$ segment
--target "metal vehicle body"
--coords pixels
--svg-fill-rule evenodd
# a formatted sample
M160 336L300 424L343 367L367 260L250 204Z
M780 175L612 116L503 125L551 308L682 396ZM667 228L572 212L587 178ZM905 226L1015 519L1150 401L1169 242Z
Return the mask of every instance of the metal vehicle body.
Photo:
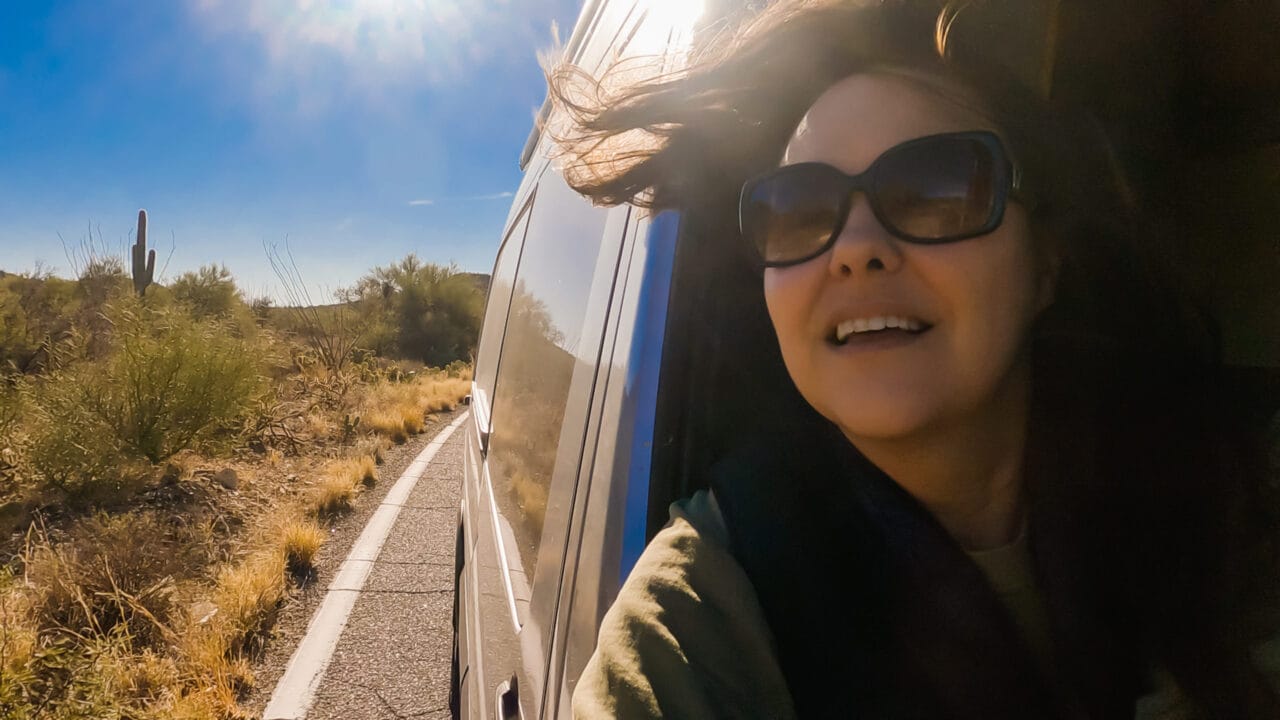
M601 618L647 541L666 521L668 503L698 488L712 462L741 434L775 421L792 397L758 290L758 277L736 237L708 230L697 217L668 212L654 216L631 206L596 208L569 188L550 158L550 142L535 131L521 161L526 174L513 203L495 263L476 361L470 420L465 426L465 463L456 555L454 709L463 718L568 718L572 690L593 649ZM1277 322L1280 252L1243 241L1228 252L1251 269L1217 295L1228 355L1260 421L1275 412L1280 376L1280 334L1266 334ZM671 64L690 40L699 17L687 12L655 12L660 3L643 0L588 0L565 51L576 65L595 72L622 57L664 55ZM1229 157L1214 170L1227 178L1244 164L1263 176L1280 163L1273 150L1258 167ZM703 13L723 13L749 5L745 0L721 0L704 4ZM1280 199L1280 172L1264 188L1278 202L1267 209L1273 222ZM1230 266L1220 252L1212 267ZM1228 315L1248 301L1249 311ZM1186 262L1201 257L1190 247Z
M653 217L633 207L597 208L569 188L548 158L549 142L534 133L522 162L526 175L515 197L494 269L477 359L466 448L458 540L454 701L461 717L566 717L573 684L594 647L599 620L648 539L653 521L648 483L665 325L668 315L678 220L672 215ZM659 55L687 40L692 18L679 12L654 12L637 0L588 1L566 50L578 65L595 70L620 57Z

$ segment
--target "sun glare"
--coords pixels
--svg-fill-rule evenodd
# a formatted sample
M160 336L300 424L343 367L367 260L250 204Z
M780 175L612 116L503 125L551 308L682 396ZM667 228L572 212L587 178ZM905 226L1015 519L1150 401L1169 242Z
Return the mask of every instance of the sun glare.
M273 94L307 85L305 91L298 91L312 102L330 96L337 85L370 92L392 92L401 85L425 82L447 84L465 76L468 67L502 52L503 45L484 38L509 36L515 27L507 0L189 0L205 24L218 31L256 35L265 48L269 66L260 70L254 81Z
M678 48L688 43L692 36L695 25L706 9L704 0L651 0L640 5L646 12L644 21L629 44L627 53L638 55L658 54L664 51Z
M667 24L674 28L680 28L691 29L693 25L704 12L705 4L703 0L650 0L649 7L650 16L656 18L662 23Z

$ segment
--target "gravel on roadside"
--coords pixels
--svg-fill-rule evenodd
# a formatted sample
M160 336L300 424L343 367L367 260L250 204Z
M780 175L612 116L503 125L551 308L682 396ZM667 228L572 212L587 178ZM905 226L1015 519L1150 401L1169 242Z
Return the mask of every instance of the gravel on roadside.
M424 431L406 443L387 450L383 464L378 467L378 483L360 494L353 505L353 510L330 524L328 538L317 556L315 576L305 587L295 588L279 613L276 625L262 654L253 664L254 684L242 700L242 708L258 717L264 710L295 649L305 634L311 618L322 601L330 582L372 515L395 482L428 443L467 408L461 405L453 411L437 413L427 417Z

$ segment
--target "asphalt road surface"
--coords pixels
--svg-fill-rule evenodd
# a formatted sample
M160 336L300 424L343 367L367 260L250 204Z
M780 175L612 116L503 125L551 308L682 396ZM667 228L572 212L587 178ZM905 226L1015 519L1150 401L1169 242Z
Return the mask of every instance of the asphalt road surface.
M464 447L465 423L439 447L404 504L351 612L306 718L310 720L397 720L403 718L448 718L448 695L452 646L451 623L455 537ZM388 476L383 483L393 483L396 476Z

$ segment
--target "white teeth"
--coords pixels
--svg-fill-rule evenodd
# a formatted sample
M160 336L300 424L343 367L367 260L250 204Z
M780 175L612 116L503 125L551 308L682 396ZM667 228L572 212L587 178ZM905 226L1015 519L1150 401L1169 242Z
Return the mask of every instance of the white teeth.
M913 333L922 329L922 324L915 319L896 316L878 316L870 318L862 318L843 321L836 327L835 336L836 341L842 343L852 334L877 331L889 328L903 329Z

